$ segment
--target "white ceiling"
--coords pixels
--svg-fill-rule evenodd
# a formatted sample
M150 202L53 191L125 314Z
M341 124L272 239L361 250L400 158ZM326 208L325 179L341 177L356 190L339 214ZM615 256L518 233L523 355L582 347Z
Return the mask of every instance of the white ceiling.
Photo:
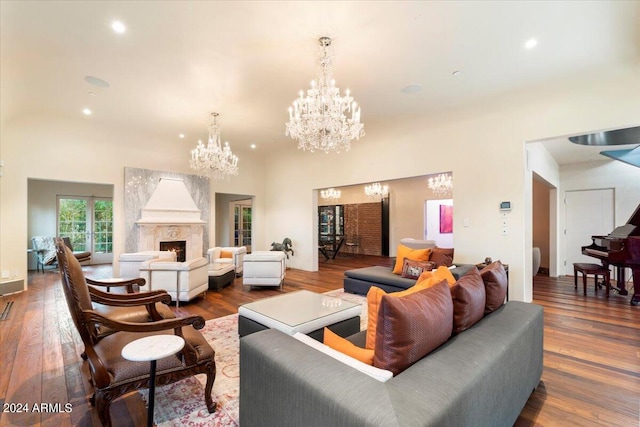
M326 35L332 37L335 50L334 67L337 84L342 90L349 88L362 108L362 121L366 124L405 115L459 108L512 92L574 78L636 67L640 59L640 1L517 1L425 1L287 2L247 1L1 1L1 31L0 62L2 123L27 113L72 117L121 128L139 128L190 146L205 136L210 111L221 113L222 135L237 153L248 149L250 144L296 146L284 133L287 109L300 90L307 88L315 73L317 38ZM83 80L88 74L110 82L108 89L95 88ZM115 34L109 25L117 18L127 25L126 34ZM420 93L404 94L400 89L411 84L422 85ZM522 47L529 38L537 38L538 46L530 51ZM94 114L85 118L80 111L89 106ZM177 139L180 133L187 135L184 141Z

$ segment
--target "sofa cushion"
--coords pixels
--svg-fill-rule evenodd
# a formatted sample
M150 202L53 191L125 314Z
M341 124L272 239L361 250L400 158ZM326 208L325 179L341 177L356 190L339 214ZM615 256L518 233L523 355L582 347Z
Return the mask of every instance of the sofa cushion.
M484 315L489 314L504 304L506 297L508 285L508 279L506 271L504 267L500 261L495 261L482 269L480 272L485 287L486 299Z
M396 375L403 371L417 361L448 340L451 335L452 329L453 305L448 284L444 280L434 286L398 298L387 295L382 297L379 311L374 354L374 366L391 371Z
M359 347L342 337L336 334L326 327L324 329L324 336L323 343L329 347L369 365L373 365L373 350Z
M397 250L397 256L395 265L393 271L394 274L401 274L403 267L405 258L415 261L422 261L426 262L429 261L431 249L412 249L406 246L402 245L398 245Z
M234 254L230 251L222 250L220 252L220 258L233 258Z
M372 282L374 286L377 284L387 285L405 289L409 288L417 283L415 279L402 278L400 275L393 274L390 268L382 266L373 266L344 271L345 276L352 278L369 282Z
M425 262L421 261L416 261L405 258L404 261L402 270L401 277L405 278L418 279L423 272L429 272L435 268L435 263L429 261Z
M474 267L471 271L457 281L451 289L454 309L453 324L453 333L457 334L467 329L472 326L484 316L485 305L486 299L484 283L477 268Z
M454 248L442 248L436 247L431 250L431 254L429 260L435 263L437 268L444 265L448 267L453 265Z

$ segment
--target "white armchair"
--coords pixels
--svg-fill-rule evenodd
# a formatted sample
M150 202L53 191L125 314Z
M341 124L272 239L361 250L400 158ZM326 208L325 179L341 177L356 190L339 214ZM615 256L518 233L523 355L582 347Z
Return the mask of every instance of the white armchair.
M143 252L127 253L122 253L119 257L119 272L118 277L124 279L141 277L140 274L140 267L143 262L147 261L160 259L167 261L176 261L176 253L171 251L141 251Z
M208 249L207 254L210 264L233 264L235 267L235 272L237 277L242 276L243 272L244 258L247 252L245 246L238 247L216 247Z
M140 288L147 290L157 290L161 289L166 290L178 306L180 301L188 301L208 290L208 268L209 264L206 258L202 257L183 262L171 262L160 259L156 259L142 262L140 268L140 276L146 280L146 285Z

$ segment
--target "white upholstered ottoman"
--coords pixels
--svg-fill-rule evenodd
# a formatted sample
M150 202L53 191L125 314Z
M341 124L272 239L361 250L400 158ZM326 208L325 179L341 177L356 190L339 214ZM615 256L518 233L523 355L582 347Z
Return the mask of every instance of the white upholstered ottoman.
M284 280L286 268L285 265L285 254L281 251L256 251L244 256L243 286L278 286L282 287Z

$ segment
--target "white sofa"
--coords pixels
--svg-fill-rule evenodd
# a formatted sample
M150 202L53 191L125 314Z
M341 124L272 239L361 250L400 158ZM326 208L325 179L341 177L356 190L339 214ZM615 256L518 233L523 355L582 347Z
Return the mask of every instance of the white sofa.
M119 273L118 277L123 279L138 278L140 277L140 267L143 262L153 260L161 259L167 261L176 261L176 253L171 251L141 251L143 252L125 253L120 254L119 259Z
M412 249L431 249L437 246L435 240L419 240L412 238L402 238L400 241L401 244L408 247Z
M162 289L166 290L178 306L180 301L188 301L208 290L208 270L209 264L207 258L201 257L183 262L174 262L157 259L142 262L140 268L140 276L146 280L146 285L142 288L145 290L157 290Z
M235 273L237 277L241 276L243 272L244 259L247 252L245 245L238 247L215 247L207 250L207 256L210 264L233 264L235 267ZM230 253L233 257L222 257L223 252Z
M244 256L244 263L243 286L278 286L282 287L284 281L286 269L285 260L286 260L285 253L281 251L255 251Z

